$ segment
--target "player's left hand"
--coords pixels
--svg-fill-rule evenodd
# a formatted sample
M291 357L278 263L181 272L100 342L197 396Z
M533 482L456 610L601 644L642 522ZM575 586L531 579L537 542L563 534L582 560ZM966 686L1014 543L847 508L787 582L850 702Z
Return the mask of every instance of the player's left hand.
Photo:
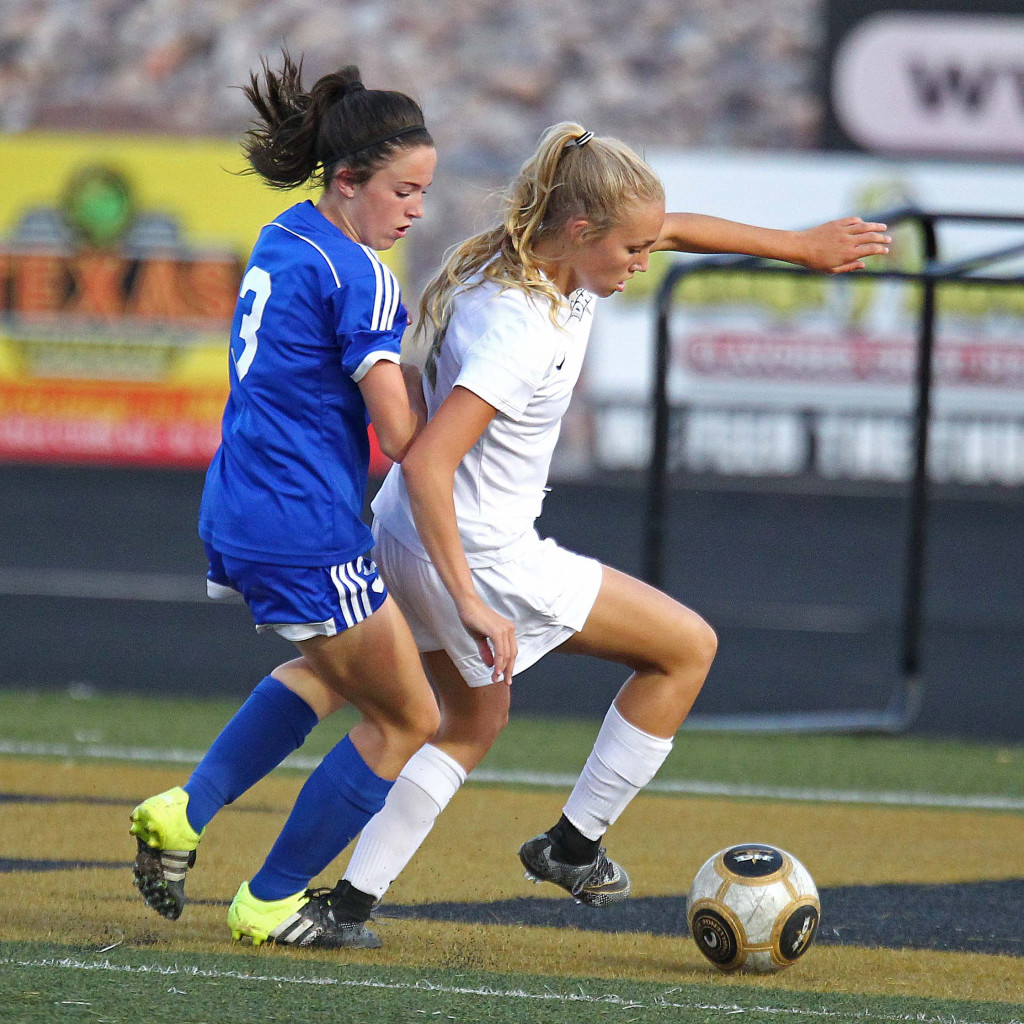
M865 222L862 218L854 216L843 218L796 232L796 251L792 261L813 270L832 273L843 273L865 268L864 258L888 253L891 237L885 233L887 225L880 223Z
M470 594L457 601L457 609L463 625L475 641L482 660L492 671L491 679L493 683L503 682L511 687L518 647L514 623L489 607L476 594Z

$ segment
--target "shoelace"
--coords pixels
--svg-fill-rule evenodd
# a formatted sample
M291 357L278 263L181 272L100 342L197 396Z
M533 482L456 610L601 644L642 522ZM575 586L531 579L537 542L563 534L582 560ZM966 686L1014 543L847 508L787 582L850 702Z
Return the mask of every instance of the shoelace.
M322 899L333 918L335 910L339 908L343 902L338 891L340 884L332 888L323 887L314 889L307 889L305 892L306 897L310 899ZM339 924L351 924L362 923L357 921L346 921L338 921ZM373 906L376 906L380 901L376 900Z
M615 870L611 862L606 855L606 851L604 847L600 847L592 870L585 880L584 884L599 884L613 879L615 874Z
M334 912L338 907L340 900L337 886L333 889L324 888L320 889L306 889L306 896L311 900L323 900L325 905L330 912L333 919Z
M314 889L306 889L304 895L309 899L325 899L330 906L330 896L334 893L334 889L322 887Z

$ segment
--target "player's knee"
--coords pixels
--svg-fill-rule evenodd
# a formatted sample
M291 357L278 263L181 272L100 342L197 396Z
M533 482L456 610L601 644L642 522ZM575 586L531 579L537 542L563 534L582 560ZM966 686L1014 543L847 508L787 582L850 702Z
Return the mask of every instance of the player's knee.
M718 641L716 633L704 619L693 611L680 606L679 612L665 638L667 642L661 647L658 669L666 675L702 679L710 668L717 651Z
M705 675L710 668L718 650L718 638L716 632L703 618L694 614L693 619L695 620L691 625L691 636L690 647L693 659L699 667L703 669Z
M440 725L440 713L431 693L425 693L405 700L398 706L389 708L380 716L379 725L389 736L392 742L414 750L433 739Z
M459 744L478 751L481 757L488 751L509 721L509 710L507 702L502 705L479 707L460 713L448 709L442 718L442 724L439 734L446 741Z
M412 712L408 719L407 730L417 749L434 738L440 728L441 718L438 708L434 701L424 703Z
M509 707L505 705L500 707L491 709L479 724L477 732L478 738L482 743L486 743L488 750L509 722Z
M470 731L467 736L467 751L472 750L471 756L477 764L485 757L508 722L508 708L503 709L490 709L486 715L480 716L475 720Z

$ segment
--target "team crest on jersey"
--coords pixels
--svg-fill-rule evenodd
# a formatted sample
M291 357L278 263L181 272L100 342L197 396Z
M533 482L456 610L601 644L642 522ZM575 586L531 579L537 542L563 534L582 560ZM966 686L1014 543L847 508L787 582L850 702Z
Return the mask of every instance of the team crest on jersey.
M582 321L591 304L594 299L593 295L583 289L577 289L570 298L570 305L569 320L578 319Z

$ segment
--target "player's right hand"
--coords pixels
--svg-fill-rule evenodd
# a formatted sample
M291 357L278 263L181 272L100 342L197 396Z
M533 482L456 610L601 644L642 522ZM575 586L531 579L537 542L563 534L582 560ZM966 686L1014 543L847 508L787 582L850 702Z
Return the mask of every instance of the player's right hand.
M485 664L492 669L492 682L504 682L511 686L514 667L518 651L514 623L487 606L479 597L475 596L464 600L457 608L463 625L474 639L481 657Z
M794 255L793 262L815 270L835 274L844 273L865 268L864 260L867 256L888 254L891 236L885 234L887 227L884 223L865 222L861 217L854 216L839 219L794 233L798 246L798 252Z

